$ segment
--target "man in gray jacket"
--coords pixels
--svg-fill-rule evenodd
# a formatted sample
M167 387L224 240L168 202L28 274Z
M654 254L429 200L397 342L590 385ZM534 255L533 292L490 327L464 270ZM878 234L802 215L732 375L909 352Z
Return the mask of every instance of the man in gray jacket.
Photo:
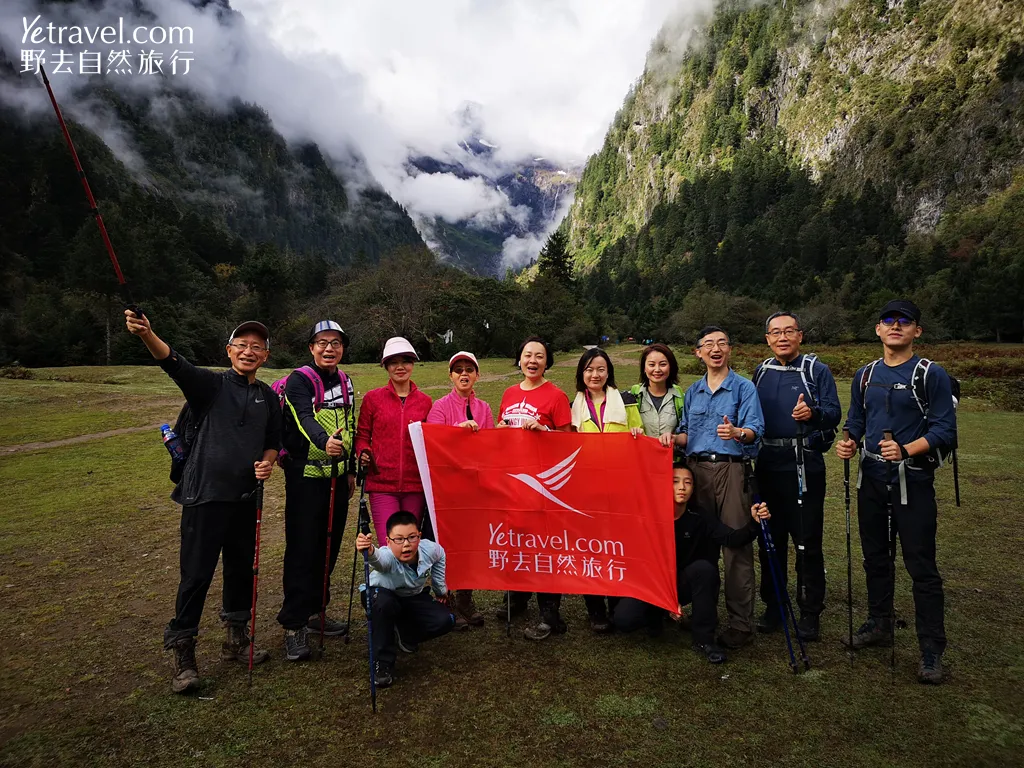
M188 408L186 433L195 433L182 474L170 498L182 505L180 575L175 614L164 631L164 646L174 651L173 692L184 693L200 686L194 649L203 607L218 561L223 553L223 609L220 616L227 630L221 659L248 663L250 639L248 625L252 599L256 517L255 496L257 481L269 478L280 446L282 416L277 397L269 385L256 380L256 373L269 356L269 332L263 324L251 320L234 329L226 347L232 369L221 372L196 367L175 352L153 332L148 319L125 310L127 330L140 337L146 347L184 394ZM253 655L254 664L264 662L270 655L257 649Z

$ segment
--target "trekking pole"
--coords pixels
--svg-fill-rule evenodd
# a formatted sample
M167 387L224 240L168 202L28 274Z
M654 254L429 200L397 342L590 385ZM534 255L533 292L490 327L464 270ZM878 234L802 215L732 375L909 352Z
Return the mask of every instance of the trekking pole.
M961 506L958 465L958 453L955 447L952 452L952 464L954 485L955 497L955 502L957 507Z
M98 227L119 284L126 307L134 314L136 318L141 318L143 313L134 300L128 283L122 272L102 217L64 119L43 66L39 67L39 72L60 125L61 130L72 157L85 193L89 206L89 211L93 216Z
M804 427L802 423L798 423L798 431L796 441L796 451L798 490L797 500L800 540L796 545L797 553L797 585L798 603L802 610L806 602L805 583L805 523L803 499L805 488L804 441Z
M369 656L369 673L372 709L373 713L377 713L377 701L375 677L375 663L373 641L372 616L372 608L373 604L372 589L370 585L370 569L367 552L363 550L364 576L366 587L366 608ZM365 535L370 536L370 518L368 506L365 496L365 492L361 492L359 504L359 511L358 522L359 532Z
M262 514L264 491L264 480L258 480L255 493L256 505L256 524L255 549L253 567L253 577L252 600L250 622L249 652L248 669L248 686L251 687L254 658L254 651L256 636L256 609L257 603Z
M355 588L355 580L359 553L358 548L354 549L353 560L350 582L350 593L347 616L347 622L350 629L345 636L345 644L348 645L351 637L351 631L352 611ZM361 505L364 492L363 486L365 479L365 474L361 467L357 464L356 481L361 490L360 497L360 503Z
M329 579L330 559L332 544L333 521L338 473L338 458L332 458L331 465L331 477L327 526L326 546L320 618L320 653L321 659L325 652L326 608Z
M847 597L848 609L848 628L849 632L848 653L852 665L854 656L853 643L853 619L852 596L852 556L851 533L851 501L850 478L850 459L844 459L844 466L846 542L848 565L847 571L848 581L848 593ZM848 441L850 437L849 429L843 428L844 441Z
M895 684L895 574L896 570L895 565L895 537L893 529L893 519L894 507L892 499L893 489L892 482L892 462L887 461L887 521L891 580L890 585L891 592L890 619L890 662L891 682ZM883 439L888 442L893 440L893 430L883 430Z

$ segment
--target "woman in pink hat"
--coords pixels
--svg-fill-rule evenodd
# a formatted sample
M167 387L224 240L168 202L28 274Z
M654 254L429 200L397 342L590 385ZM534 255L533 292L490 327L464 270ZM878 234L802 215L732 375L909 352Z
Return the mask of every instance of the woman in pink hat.
M479 366L476 356L469 352L461 351L451 357L449 364L450 376L453 386L452 391L434 403L427 417L427 423L449 425L475 431L494 428L494 418L490 405L477 397L473 388L479 377ZM471 590L459 590L456 594L456 620L475 626L483 626L484 618L474 605Z
M386 521L395 512L408 511L421 521L426 503L408 428L409 423L425 421L432 405L431 398L417 388L411 379L412 370L418 357L411 343L403 337L393 337L386 342L381 361L389 376L388 385L366 392L360 408L354 449L362 466L369 469L364 483L369 496L373 524L380 546L386 546Z

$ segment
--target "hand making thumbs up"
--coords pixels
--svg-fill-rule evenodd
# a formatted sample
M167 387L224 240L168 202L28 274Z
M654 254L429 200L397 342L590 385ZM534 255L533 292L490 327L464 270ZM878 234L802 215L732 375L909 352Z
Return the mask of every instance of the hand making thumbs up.
M793 420L802 422L810 420L813 414L811 407L805 402L804 395L801 393L798 397L797 402L792 412Z
M723 416L723 423L717 426L717 434L720 439L725 440L740 439L742 436L742 429L738 429L731 424L728 416Z

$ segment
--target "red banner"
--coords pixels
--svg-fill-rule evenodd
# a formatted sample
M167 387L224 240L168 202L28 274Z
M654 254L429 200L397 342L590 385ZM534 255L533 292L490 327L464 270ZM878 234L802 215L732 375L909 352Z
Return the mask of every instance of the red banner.
M671 451L650 438L619 434L535 432L510 428L473 432L461 428L415 423L410 428L434 529L447 554L447 583L453 589L515 590L633 597L673 611L677 608L672 490Z

